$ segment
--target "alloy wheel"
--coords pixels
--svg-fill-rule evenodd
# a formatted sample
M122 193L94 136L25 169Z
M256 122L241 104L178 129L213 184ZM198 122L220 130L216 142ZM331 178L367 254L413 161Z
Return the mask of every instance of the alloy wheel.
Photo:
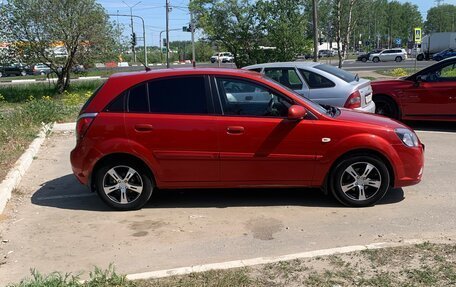
M342 192L344 192L346 196L352 200L359 201L363 201L368 200L377 194L380 189L382 182L382 178L380 173L378 169L372 163L364 162L355 162L347 167L342 174L340 181L340 185Z
M133 202L137 200L140 196L143 190L144 186L143 182L139 173L134 169L130 167L121 165L113 167L106 172L103 178L103 190L104 192L110 200L118 204L128 204Z

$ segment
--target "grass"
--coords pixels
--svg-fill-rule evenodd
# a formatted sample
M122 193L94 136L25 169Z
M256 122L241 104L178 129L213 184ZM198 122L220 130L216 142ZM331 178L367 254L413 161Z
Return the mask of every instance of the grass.
M397 69L381 70L375 71L378 73L385 76L398 77L402 77L410 75L416 72L414 68L395 68Z
M326 287L342 286L387 287L429 287L456 286L456 244L433 244L428 242L423 244L409 246L379 249L305 259L286 261L251 267L223 270L217 270L180 276L174 276L158 279L131 281L126 280L125 276L116 274L111 266L106 270L97 269L90 273L90 279L83 283L79 282L78 277L66 274L55 273L45 276L34 271L31 278L9 287L39 287L44 286L75 287L83 286L154 287L232 287L253 286L257 287L276 286L296 287L301 286Z
M45 84L35 84L15 86L0 86L0 165L3 167L0 170L0 181L4 178L6 174L17 159L36 136L43 123L74 121L82 105L99 85L102 82L89 82L75 83L68 91L63 94L57 94L52 86Z

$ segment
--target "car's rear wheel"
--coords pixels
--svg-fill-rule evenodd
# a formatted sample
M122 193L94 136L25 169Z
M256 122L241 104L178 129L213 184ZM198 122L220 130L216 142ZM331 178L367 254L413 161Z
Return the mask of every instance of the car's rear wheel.
M344 205L355 207L361 207L370 206L378 202L385 195L389 188L390 184L390 175L388 169L383 161L374 156L368 155L357 155L348 157L339 162L332 172L330 178L330 187L334 197Z
M21 71L20 75L21 73L21 76L26 76L27 74L27 72L25 71Z
M3 75L1 71L0 74L0 78L4 76Z
M377 57L374 57L373 60L374 63L377 63L381 60Z
M393 100L386 96L379 95L375 95L373 100L376 106L375 109L375 113L378 114L395 119L399 119L399 113L400 115L399 109L397 105Z
M154 185L151 177L144 167L136 163L125 161L126 162L109 163L104 165L96 171L96 176L95 180L98 194L106 204L115 209L120 210L135 210L139 209L145 205L151 197Z
M419 54L417 57L418 62L419 61L423 61L424 59L424 55L423 54Z
M362 62L367 62L367 58L364 57L362 58L361 59Z
M398 56L395 58L396 63L397 62L401 62L402 61L402 57Z

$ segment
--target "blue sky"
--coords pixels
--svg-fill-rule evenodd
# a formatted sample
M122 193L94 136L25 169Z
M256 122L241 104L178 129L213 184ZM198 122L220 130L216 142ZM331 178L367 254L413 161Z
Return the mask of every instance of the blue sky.
M148 45L159 45L159 32L165 29L165 0L142 0L142 2L133 8L133 14L144 18L146 27L146 36ZM190 32L182 32L182 26L188 25L190 18L187 7L189 0L169 0L171 6L174 6L170 14L170 29L180 29L180 31L174 31L170 32L170 41L185 40L191 40ZM129 14L130 10L127 5L120 0L98 0L110 14ZM435 0L398 0L401 2L410 2L417 5L425 20L427 10L436 5ZM129 35L131 30L129 17L119 17L119 22L125 25L125 34ZM142 25L140 19L134 19L134 28L138 37L142 37ZM130 6L135 4L140 0L123 0ZM456 0L444 0L443 3L456 5ZM143 45L140 41L138 44ZM162 38L165 36L163 32Z

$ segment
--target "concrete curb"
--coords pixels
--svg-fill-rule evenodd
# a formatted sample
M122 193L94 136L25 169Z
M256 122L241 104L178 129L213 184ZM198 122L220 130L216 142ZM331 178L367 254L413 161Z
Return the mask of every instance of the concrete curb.
M154 279L179 275L184 275L196 272L203 272L211 270L224 270L234 268L238 268L273 263L281 261L288 261L297 259L312 258L320 256L324 256L347 253L356 251L360 251L370 249L375 249L404 246L423 243L423 240L407 240L401 243L390 243L384 242L365 245L361 245L341 247L291 254L282 256L268 257L262 257L244 260L240 260L217 263L200 265L163 270L133 274L129 274L125 277L130 280L137 280Z
M48 124L43 126L38 134L37 138L34 139L27 149L16 162L10 170L3 181L0 184L0 214L2 214L7 202L11 197L12 191L17 188L23 176L30 166L35 156L39 150L45 139L48 132L52 130L52 124Z

